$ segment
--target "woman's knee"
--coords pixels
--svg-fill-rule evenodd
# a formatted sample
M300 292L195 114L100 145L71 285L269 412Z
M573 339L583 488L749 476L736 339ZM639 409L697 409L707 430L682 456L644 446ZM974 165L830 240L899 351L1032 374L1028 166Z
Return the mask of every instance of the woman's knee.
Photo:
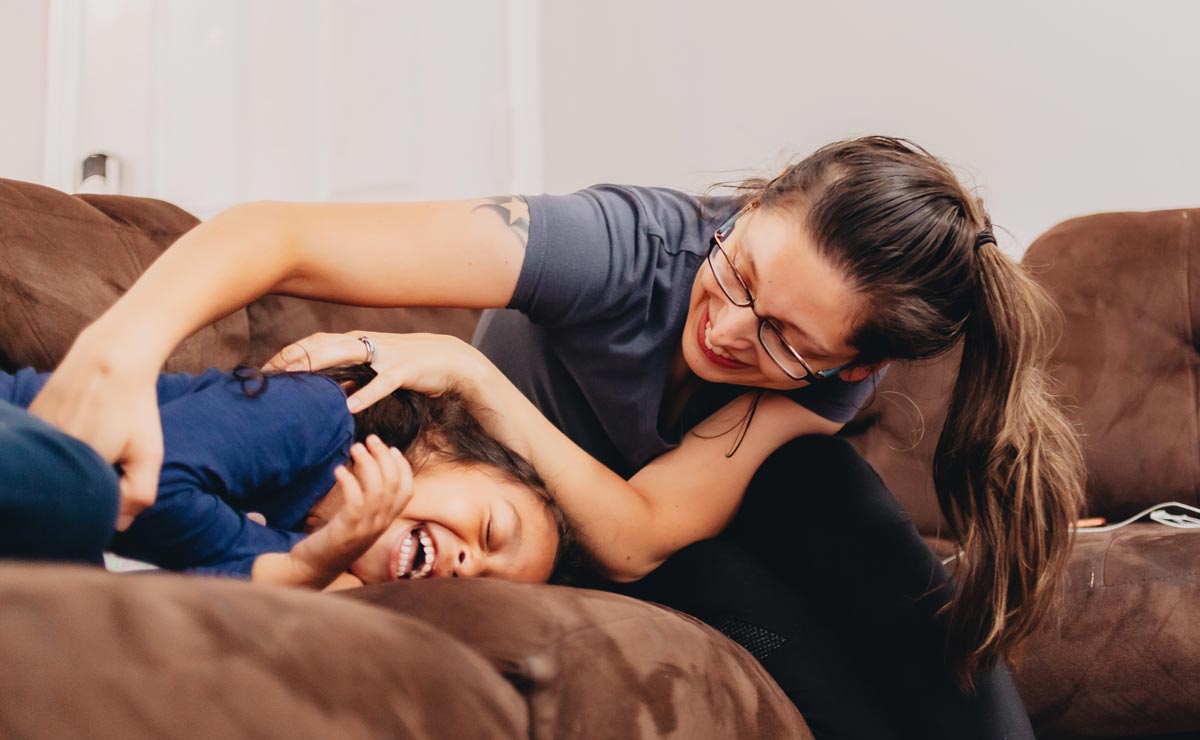
M843 439L826 435L809 435L792 440L778 449L760 466L747 491L747 504L768 502L771 509L781 513L785 511L812 521L859 523L875 522L887 525L906 523L908 518L883 481L856 449Z
M724 536L740 542L766 562L779 564L786 572L803 562L825 562L820 581L861 580L868 569L869 577L893 579L895 590L919 594L946 578L901 505L860 455L844 440L826 437L803 437L783 446L765 463L754 478L734 520Z

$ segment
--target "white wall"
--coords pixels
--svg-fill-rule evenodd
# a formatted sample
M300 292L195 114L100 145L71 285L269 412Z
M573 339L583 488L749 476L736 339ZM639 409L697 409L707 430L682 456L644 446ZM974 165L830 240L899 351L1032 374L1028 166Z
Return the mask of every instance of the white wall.
M427 35L459 60L453 66L434 54L404 70L432 81L440 68L456 70L447 83L419 82L425 128L462 138L477 107L474 90L504 88L491 60L507 54L509 102L487 99L488 108L513 105L511 164L515 190L563 192L602 180L662 184L698 190L715 181L777 170L786 160L836 138L878 131L909 136L956 164L979 185L997 222L1017 235L1007 246L1018 251L1043 230L1066 217L1095 211L1200 206L1200 42L1200 3L1185 0L1135 4L1119 0L989 3L865 0L845 4L775 0L641 0L569 0L484 2L486 23L460 21L447 6L434 13L470 33ZM0 101L0 176L48 182L43 164L48 0L0 0ZM152 7L160 19L197 2L87 0L87 22L141 33L141 45L124 44L126 68L120 77L135 100L124 109L145 117L145 97L165 71L147 69L144 22ZM450 197L506 188L503 179L481 178L472 161L509 149L479 136L450 150L451 142L402 153L430 160L427 169L441 174L421 184L433 195ZM130 139L122 126L98 138L79 130L80 145L136 152L124 172L130 184L149 183L153 173L139 166L138 157L172 138L160 116L158 132ZM329 47L331 34L370 34L355 18L356 9L382 7L397 15L424 5L413 0L386 6L308 0L288 6L297 14L328 7L319 42ZM277 140L250 125L245 115L273 101L252 95L235 122L251 151L286 170L312 161L280 155L309 118ZM389 134L378 116L345 154L369 162L370 137ZM413 50L412 37L390 26L363 45ZM404 75L370 74L361 81L392 94L418 83ZM245 163L230 146L212 157L226 175ZM250 70L243 55L238 61L247 96L261 71ZM209 108L209 139L221 139L223 118ZM493 36L506 38L485 55L471 51ZM85 88L80 115L102 106ZM257 197L267 192L250 177L241 196ZM287 118L291 104L279 104L263 116ZM371 112L341 110L346 120ZM278 10L282 0L252 5ZM348 137L328 126L324 136ZM229 0L210 6L237 7Z
M67 190L80 160L92 151L113 154L123 162L120 192L164 198L205 218L237 202L259 199L312 200L420 200L511 192L518 181L540 186L540 180L513 166L515 150L529 151L528 136L517 136L508 70L537 57L508 54L509 21L523 17L504 0L389 1L352 0L57 0L75 12L79 41L71 34L50 35L56 58L78 56L76 85L51 86L52 99L64 98L64 117L77 125L50 136L48 181Z
M42 175L46 72L46 46L49 0L0 0L0 111L0 177L40 182Z
M1004 245L1015 254L1048 227L1065 218L1095 211L1200 206L1200 3L1184 0L1132 3L1125 0L1018 1L1005 3L869 0L847 3L746 0L736 4L715 0L609 0L598 2L545 2L542 9L545 185L553 193L604 181L668 185L696 190L755 171L773 173L787 160L835 139L874 132L908 136L951 162L978 185L998 226L1012 230Z

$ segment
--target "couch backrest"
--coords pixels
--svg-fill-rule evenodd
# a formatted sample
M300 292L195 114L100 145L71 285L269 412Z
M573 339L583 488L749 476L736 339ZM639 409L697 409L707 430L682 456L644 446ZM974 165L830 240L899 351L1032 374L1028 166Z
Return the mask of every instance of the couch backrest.
M1052 371L1072 417L1081 432L1088 471L1088 513L1117 520L1158 502L1173 500L1200 505L1200 209L1138 213L1102 214L1073 219L1055 227L1031 244L1023 261L1057 301L1064 316L1063 334L1054 354ZM873 400L847 428L846 435L876 468L925 534L938 534L942 523L932 485L931 463L958 361L957 353L934 362L892 368Z
M130 287L165 247L194 226L198 220L173 205L157 200L111 196L72 196L53 189L22 182L0 179L0 366L9 371L26 365L49 370L61 359L79 332ZM197 369L206 365L234 365L249 349L249 330L246 312L242 310L204 329L182 343L167 365L168 370Z
M79 331L116 300L166 247L199 223L195 217L168 203L146 198L123 196L72 195L30 183L0 179L0 367L10 370L26 366L49 370L60 360ZM231 368L242 362L259 364L287 343L319 331L347 331L359 329L383 332L431 331L469 339L480 312L460 309L370 309L278 296L268 296L196 333L178 347L164 367L169 371L197 371L209 367Z
M1200 217L1200 208L1142 213L1112 213L1074 219L1053 228L1030 247L1024 260L1058 301L1067 328L1056 352L1054 374L1061 380L1065 395L1076 405L1075 416L1082 431L1089 475L1089 503L1093 513L1113 518L1126 516L1159 502L1173 500L1200 504Z

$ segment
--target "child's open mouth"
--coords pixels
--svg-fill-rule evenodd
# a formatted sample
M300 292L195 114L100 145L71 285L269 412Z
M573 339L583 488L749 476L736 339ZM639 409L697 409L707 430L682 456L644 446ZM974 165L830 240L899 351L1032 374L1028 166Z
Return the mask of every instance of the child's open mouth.
M399 541L393 553L392 563L394 563L393 576L394 580L405 579L419 579L428 576L432 573L437 552L434 540L421 524L413 527L407 535Z

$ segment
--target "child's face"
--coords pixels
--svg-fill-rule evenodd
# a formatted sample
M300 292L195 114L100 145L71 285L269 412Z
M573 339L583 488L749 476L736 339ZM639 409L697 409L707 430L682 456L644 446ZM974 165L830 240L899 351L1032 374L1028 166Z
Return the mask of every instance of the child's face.
M551 575L559 539L553 516L536 493L481 466L430 462L413 475L413 497L401 515L364 555L352 564L350 571L366 584L409 578L438 577L492 577L525 582L546 582Z

